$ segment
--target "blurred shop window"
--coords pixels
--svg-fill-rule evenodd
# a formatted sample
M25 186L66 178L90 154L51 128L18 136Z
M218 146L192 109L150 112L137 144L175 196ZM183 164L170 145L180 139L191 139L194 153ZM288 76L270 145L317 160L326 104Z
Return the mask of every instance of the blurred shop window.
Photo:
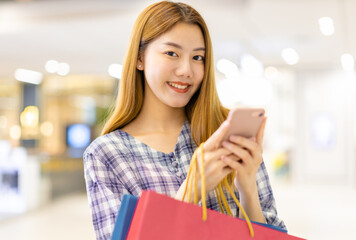
M40 144L41 149L53 156L65 156L71 158L81 158L84 150L92 139L100 135L103 123L108 114L108 107L112 105L115 101L115 96L117 89L117 81L111 77L107 77L91 75L69 75L64 77L54 76L50 76L45 79L42 85L42 100L41 105L42 109L41 120L47 123L49 131L44 131Z
M17 169L2 169L1 174L1 188L7 192L14 192L15 194L18 193L18 171Z
M26 184L25 180L27 163L27 154L24 148L12 148L10 142L5 140L0 140L0 153L1 157L0 162L0 218L4 213L8 214L15 213L21 213L25 211L28 205L27 200L25 189Z

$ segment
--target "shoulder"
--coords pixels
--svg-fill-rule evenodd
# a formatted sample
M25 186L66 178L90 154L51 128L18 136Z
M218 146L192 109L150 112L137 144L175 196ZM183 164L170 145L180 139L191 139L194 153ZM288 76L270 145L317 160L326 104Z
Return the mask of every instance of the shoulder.
M108 161L109 161L116 157L120 156L125 155L128 153L128 149L125 145L125 137L126 137L123 131L119 130L114 131L104 135L97 138L88 146L83 155L84 159L84 160L89 157L89 156Z

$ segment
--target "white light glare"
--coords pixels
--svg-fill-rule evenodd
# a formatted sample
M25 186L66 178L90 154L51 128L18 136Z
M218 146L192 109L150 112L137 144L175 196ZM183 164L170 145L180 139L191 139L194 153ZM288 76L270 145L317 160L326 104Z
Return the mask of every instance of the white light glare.
M278 77L279 73L278 69L272 66L268 66L270 67L266 67L264 72L265 78L271 80L269 79L274 79Z
M123 66L120 64L111 64L108 69L108 72L110 76L118 79L121 79L122 75Z
M258 59L253 56L249 54L243 54L243 55L241 58L241 67L242 71L246 73L247 75L256 77L258 76L262 76L263 74L264 69L263 65Z
M216 66L218 71L224 74L227 78L231 77L235 77L239 75L239 71L237 65L233 62L229 60L225 59L221 59L217 61L217 66Z
M59 67L59 62L55 60L50 60L46 62L45 67L46 71L50 73L56 73L58 71Z
M322 34L326 36L330 36L334 34L335 31L334 26L333 19L329 17L323 17L318 20L320 30Z
M10 138L14 139L15 140L19 140L21 136L21 127L19 125L15 125L11 127L10 126L9 132Z
M38 125L39 121L39 111L38 107L34 106L27 106L24 110L20 115L20 122L23 127L31 128L35 128Z
M298 63L299 61L299 56L297 52L294 49L290 48L285 48L287 49L283 49L281 55L285 62L290 65L294 65Z
M53 126L52 122L46 121L41 124L40 129L41 133L45 136L48 137L52 135L54 130L54 126Z
M64 76L68 74L70 70L70 67L68 63L62 62L63 63L59 63L58 68L58 72L57 70L58 75Z
M17 69L15 72L15 78L16 80L37 85L41 83L42 81L43 76L42 73L30 70L24 69Z
M341 59L341 63L343 68L346 72L350 72L354 70L354 59L352 55L347 53L343 54L342 53Z

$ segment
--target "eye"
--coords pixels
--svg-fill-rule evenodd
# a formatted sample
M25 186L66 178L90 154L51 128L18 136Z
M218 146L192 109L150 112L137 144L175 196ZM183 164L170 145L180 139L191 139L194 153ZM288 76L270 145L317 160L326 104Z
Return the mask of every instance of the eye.
M199 55L195 56L194 55L193 59L199 61L204 61L204 57Z
M175 52L169 51L164 54L174 57L177 57L178 56Z

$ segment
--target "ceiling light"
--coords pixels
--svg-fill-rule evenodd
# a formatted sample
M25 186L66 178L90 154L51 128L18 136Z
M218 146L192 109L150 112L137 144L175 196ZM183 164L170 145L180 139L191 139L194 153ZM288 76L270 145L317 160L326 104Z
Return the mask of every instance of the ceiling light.
M341 63L343 68L346 72L350 72L354 70L354 59L352 55L347 53L343 54L342 53L341 59Z
M46 71L50 73L56 73L58 71L59 67L59 62L55 60L50 60L46 62L45 67Z
M15 72L15 78L16 80L28 83L35 84L39 85L42 81L43 76L42 73L35 71L24 69L17 69Z
M57 73L62 76L64 76L68 74L70 70L70 67L68 63L67 63L61 62L63 63L59 63L58 68L58 69Z
M290 65L294 65L298 63L299 61L299 54L294 49L290 48L285 48L287 49L283 49L281 55L285 62Z
M333 19L329 17L323 17L318 20L320 30L322 34L326 36L330 36L334 34L334 32L335 32Z

